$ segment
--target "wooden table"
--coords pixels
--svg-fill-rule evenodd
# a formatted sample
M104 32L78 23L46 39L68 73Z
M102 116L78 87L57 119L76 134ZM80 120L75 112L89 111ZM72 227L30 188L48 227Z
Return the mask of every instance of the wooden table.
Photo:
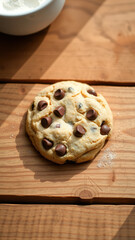
M43 239L102 240L135 240L135 111L135 0L67 0L63 11L51 26L41 32L30 36L16 37L0 34L0 162L0 240L28 239L37 240ZM25 132L25 121L27 109L36 94L43 88L54 82L62 80L76 80L94 85L94 88L105 96L112 110L114 118L114 130L110 140L93 161L77 165L68 163L62 166L56 165L42 158L32 146Z

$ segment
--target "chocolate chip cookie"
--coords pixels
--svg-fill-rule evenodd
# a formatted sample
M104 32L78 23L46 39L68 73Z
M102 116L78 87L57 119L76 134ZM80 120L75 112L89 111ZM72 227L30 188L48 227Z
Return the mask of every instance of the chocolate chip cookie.
M41 154L41 155L50 160L59 164L64 164L68 160L78 163L92 160L104 145L106 140L111 136L113 121L112 113L108 104L103 96L95 91L90 85L72 81L66 81L64 82L59 82L43 89L35 98L34 101L28 110L26 124L26 130L34 146Z

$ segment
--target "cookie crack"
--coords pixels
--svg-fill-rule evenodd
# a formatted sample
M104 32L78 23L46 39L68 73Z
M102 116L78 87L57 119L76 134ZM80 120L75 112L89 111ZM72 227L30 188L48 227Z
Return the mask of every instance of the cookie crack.
M75 162L80 158L81 158L87 154L92 152L93 151L97 151L95 150L101 149L104 144L103 145L101 140L100 140L97 146L96 145L96 149L94 145L93 147L91 150L87 150L76 157L73 161L75 161ZM92 160L95 156L95 154L92 159L88 159L86 160L85 158L86 162L88 160Z

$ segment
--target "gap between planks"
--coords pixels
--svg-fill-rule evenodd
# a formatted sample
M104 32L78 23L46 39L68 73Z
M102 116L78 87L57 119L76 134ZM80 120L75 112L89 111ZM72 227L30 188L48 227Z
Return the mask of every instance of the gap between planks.
M110 81L94 80L84 80L86 81L82 80L68 79L64 80L62 79L56 80L58 79L48 79L50 80L42 79L5 79L1 80L0 78L0 83L4 84L5 83L10 83L11 85L11 83L15 84L13 83L22 84L51 84L64 81L75 81L89 84L90 85L107 86L114 86L118 87L116 86L125 87L135 87L135 83L133 82L122 82L116 81L118 82Z
M115 198L110 197L106 198L95 198L97 197L90 199L91 198L71 197L67 197L55 196L51 197L45 196L27 195L21 196L23 195L0 195L0 204L4 203L7 204L48 204L57 204L57 205L61 204L66 205L66 204L71 205L110 205L129 205L134 204L135 206L135 199L133 198Z

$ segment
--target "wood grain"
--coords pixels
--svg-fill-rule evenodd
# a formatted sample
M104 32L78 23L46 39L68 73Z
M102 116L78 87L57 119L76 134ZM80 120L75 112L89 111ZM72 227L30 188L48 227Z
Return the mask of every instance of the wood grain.
M135 83L135 13L135 0L88 0L76 0L78 1L68 0L61 14L49 28L39 33L30 36L22 37L13 37L0 34L0 81L15 81L19 82L23 81L30 82L52 82L52 81L72 79L83 81L87 81L95 83L122 84L126 84L130 85Z
M134 228L135 218L135 206L131 205L132 206L123 205L125 206L96 205L90 206L56 205L8 205L0 204L0 239L3 240L29 239L36 240L44 239L49 240L55 239L74 240L100 240L121 240L119 239L127 240L131 240L135 239L135 232Z
M114 118L114 127L113 134L110 140L96 158L93 162L76 165L70 163L62 166L56 165L42 158L32 145L25 133L25 119L27 109L36 94L47 85L39 84L1 84L0 87L0 137L0 202L33 202L76 203L80 202L89 203L135 203L135 120L135 87L119 87L95 86L95 89L104 95L108 101L113 112Z

